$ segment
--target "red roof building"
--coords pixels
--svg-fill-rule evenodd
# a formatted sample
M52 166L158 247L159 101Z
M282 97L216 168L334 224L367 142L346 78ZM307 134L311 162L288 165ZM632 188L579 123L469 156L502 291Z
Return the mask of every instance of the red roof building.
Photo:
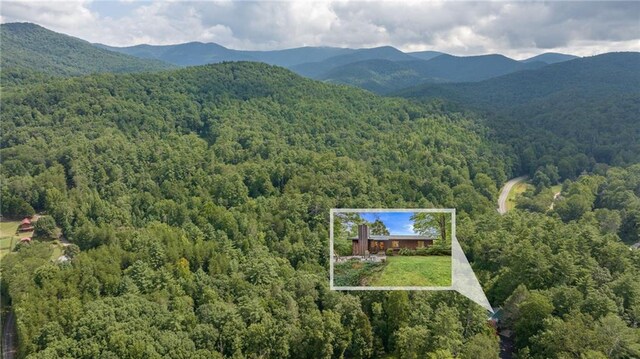
M20 232L24 232L33 231L34 229L34 228L30 219L25 217L21 222L20 225L19 230Z

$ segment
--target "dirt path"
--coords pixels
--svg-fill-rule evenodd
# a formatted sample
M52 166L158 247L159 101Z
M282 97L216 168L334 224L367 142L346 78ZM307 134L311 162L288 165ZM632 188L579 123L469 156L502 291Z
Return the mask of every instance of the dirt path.
M554 195L552 202L549 207L549 210L553 210L554 206L554 204L557 198L560 196L561 192L556 192Z
M16 350L16 338L15 317L13 311L9 311L3 324L2 337L2 351L4 359L11 359L15 358Z
M520 177L514 178L506 182L501 191L498 201L498 212L501 214L505 214L507 211L507 199L509 194L512 189L516 184L525 180L528 176L522 176Z

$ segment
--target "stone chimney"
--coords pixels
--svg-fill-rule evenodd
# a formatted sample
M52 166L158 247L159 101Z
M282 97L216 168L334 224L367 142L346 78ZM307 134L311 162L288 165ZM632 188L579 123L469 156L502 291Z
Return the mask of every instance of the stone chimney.
M357 255L364 255L366 254L368 250L369 230L367 225L365 224L360 224L362 225L358 225L358 236L357 251Z

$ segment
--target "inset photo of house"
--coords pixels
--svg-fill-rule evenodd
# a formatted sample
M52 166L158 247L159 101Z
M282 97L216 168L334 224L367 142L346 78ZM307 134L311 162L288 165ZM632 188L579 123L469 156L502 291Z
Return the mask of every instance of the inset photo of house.
M330 272L331 288L341 290L383 290L404 289L408 290L446 288L451 286L452 280L451 240L455 234L455 209L331 209L331 238L330 242L331 264Z

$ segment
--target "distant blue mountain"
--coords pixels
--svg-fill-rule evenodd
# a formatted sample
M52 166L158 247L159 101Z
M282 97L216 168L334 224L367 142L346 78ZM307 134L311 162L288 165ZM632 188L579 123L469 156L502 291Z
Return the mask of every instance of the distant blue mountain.
M188 43L173 45L139 45L128 47L113 47L100 44L96 44L96 46L112 51L118 52L142 58L159 60L179 66L190 66L227 61L259 61L248 54L244 54L235 50L231 50L214 43L188 42Z
M480 81L518 71L540 68L546 65L542 63L537 63L525 64L502 55L495 54L463 57L444 54L421 64L421 73L425 76L437 82L471 82Z
M462 82L475 82L523 70L536 69L547 65L541 62L524 63L499 55L490 55L461 57L443 54L427 61L414 59L410 61L370 60L350 63L330 69L316 78L330 82L353 85L378 93L384 94L426 82L433 83Z
M581 58L545 66L539 69L531 71L521 71L477 82L444 84L424 84L403 90L395 94L405 97L414 98L443 98L470 105L479 106L510 107L540 99L559 93L570 92L575 96L586 96L593 98L607 95L638 94L640 90L640 52L619 52Z
M241 51L241 52L251 56L261 62L285 67L289 68L293 66L309 62L323 61L331 57L346 55L356 52L357 50L346 48L324 47L299 47L301 48L296 48L280 50L264 51Z
M429 60L436 57L444 54L444 53L436 51L422 51L418 52L412 52L406 53L416 58L423 60Z
M312 78L317 79L325 77L326 73L340 66L368 60L408 61L412 61L417 60L413 56L406 54L399 50L390 46L379 47L367 49L359 49L347 54L332 57L319 62L309 62L291 67L291 70L301 75Z
M546 53L522 61L518 61L498 54L475 56L455 56L435 51L424 51L405 53L391 46L360 49L325 47L305 47L268 51L251 51L230 49L215 43L191 42L177 45L139 45L128 47L115 47L97 44L101 48L141 58L158 60L180 66L189 66L228 61L255 61L285 67L303 76L329 82L357 86L378 93L387 93L425 83L443 83L476 82L520 71L537 69L551 64L571 60L576 56L556 53Z
M552 64L572 60L578 58L578 56L571 55L567 54L549 52L545 53L520 61L524 63L542 62L548 64Z
M285 67L289 67L308 62L321 61L331 57L349 54L357 50L343 48L323 47L304 47L281 50L267 51L249 51L229 49L218 44L212 43L191 42L182 44L170 45L139 45L127 47L115 47L99 44L94 44L102 48L142 58L154 59L181 66L190 66L229 61L256 61Z

